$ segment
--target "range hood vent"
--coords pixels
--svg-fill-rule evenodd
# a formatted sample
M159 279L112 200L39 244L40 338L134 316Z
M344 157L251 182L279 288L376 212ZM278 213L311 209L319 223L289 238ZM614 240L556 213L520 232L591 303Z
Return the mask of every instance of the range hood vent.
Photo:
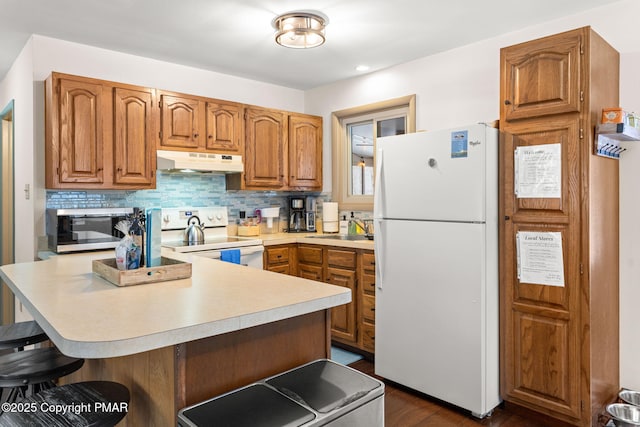
M233 155L193 152L157 150L157 169L165 171L199 172L204 173L239 173L243 171L242 155Z

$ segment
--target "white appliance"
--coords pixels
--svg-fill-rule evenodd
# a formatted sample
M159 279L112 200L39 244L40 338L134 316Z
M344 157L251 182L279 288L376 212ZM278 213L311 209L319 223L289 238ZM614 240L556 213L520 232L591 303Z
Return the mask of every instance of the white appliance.
M261 239L227 236L228 216L227 207L181 207L179 208L162 208L162 246L177 252L188 253L215 259L220 259L224 250L237 249L241 252L239 264L263 270L263 257L264 247ZM188 221L196 216L204 226L204 243L196 244L184 243L183 234L188 225Z
M485 417L499 404L498 279L498 131L482 123L459 128L381 138L377 140L376 177L374 200L376 276L376 307L375 374L468 410L478 417Z

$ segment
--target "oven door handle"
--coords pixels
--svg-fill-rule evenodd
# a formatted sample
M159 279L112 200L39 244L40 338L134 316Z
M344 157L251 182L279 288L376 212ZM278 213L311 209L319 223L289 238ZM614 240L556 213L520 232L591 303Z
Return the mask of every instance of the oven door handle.
M209 254L213 254L215 259L220 258L222 252L228 250L233 250L240 249L240 256L244 256L256 254L264 252L264 246L250 246L248 247L242 247L230 248L218 249L203 251ZM197 252L190 252L195 255L199 253Z
M264 251L264 246L253 246L249 247L243 247L237 248L235 249L240 249L241 256L242 255L250 255L258 253L263 253Z

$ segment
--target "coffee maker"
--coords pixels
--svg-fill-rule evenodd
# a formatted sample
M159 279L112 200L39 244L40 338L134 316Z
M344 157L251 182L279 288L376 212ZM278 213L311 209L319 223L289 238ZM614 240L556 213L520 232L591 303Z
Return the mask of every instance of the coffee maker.
M306 198L305 209L305 225L306 231L311 232L316 232L316 199L310 196Z
M305 206L305 199L302 197L289 197L289 232L302 232L306 231Z

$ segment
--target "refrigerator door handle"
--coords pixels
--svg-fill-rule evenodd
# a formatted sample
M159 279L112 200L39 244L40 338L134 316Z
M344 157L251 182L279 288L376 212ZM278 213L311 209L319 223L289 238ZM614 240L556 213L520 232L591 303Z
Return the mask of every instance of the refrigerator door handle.
M374 213L373 211L374 218L383 218L383 206L384 202L383 199L382 174L383 176L384 153L382 148L377 149L376 158L376 171L374 189Z
M375 279L376 287L381 290L383 285L383 281L384 261L385 260L384 253L384 240L385 232L384 221L380 218L374 220L375 222L374 229L376 230L374 242L375 274Z

